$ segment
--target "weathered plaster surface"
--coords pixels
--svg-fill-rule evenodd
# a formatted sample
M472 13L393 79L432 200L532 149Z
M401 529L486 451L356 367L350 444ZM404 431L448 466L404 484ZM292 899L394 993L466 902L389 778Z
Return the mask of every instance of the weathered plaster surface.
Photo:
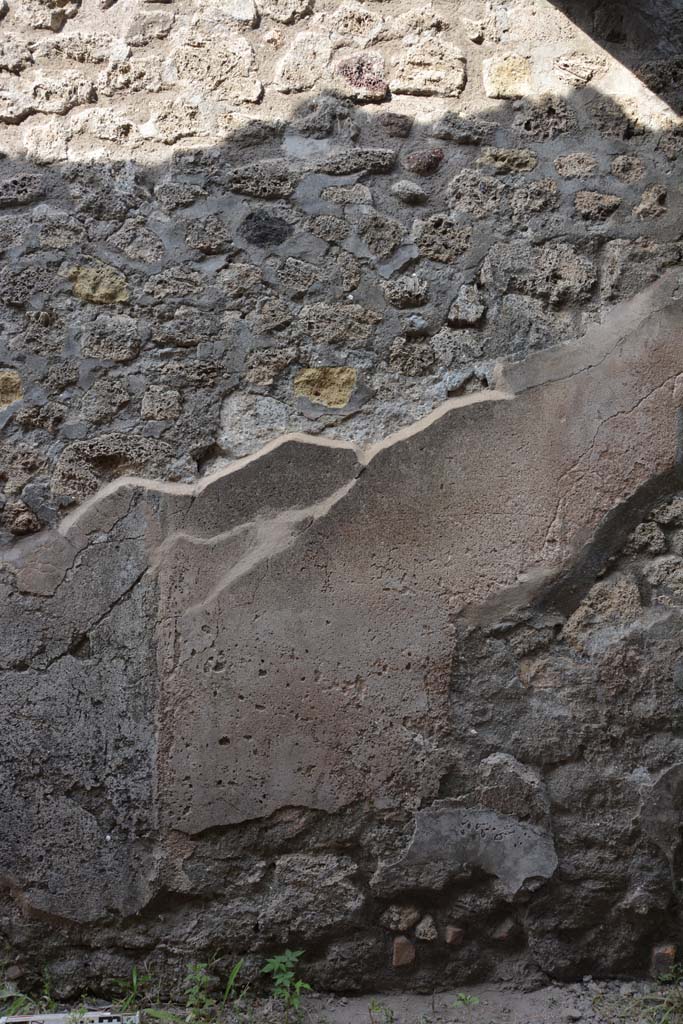
M304 948L306 977L325 988L454 986L487 975L520 981L643 970L652 944L680 938L683 541L681 211L681 23L674 4L471 0L414 6L407 0L168 0L0 0L0 541L0 735L0 935L5 959L26 988L49 967L59 991L79 993L144 963L170 989L192 961L245 958L245 976L273 949Z
M582 342L500 370L490 393L458 399L369 451L306 439L287 439L196 487L125 478L110 486L46 534L28 538L8 553L3 574L4 760L0 803L9 936L23 958L44 914L62 923L55 969L68 975L77 928L87 925L98 964L144 949L168 968L188 951L220 944L241 955L293 940L307 947L320 984L421 984L436 971L461 980L497 969L573 974L590 961L598 972L638 968L646 942L673 928L670 864L678 856L667 773L681 754L676 722L680 646L681 498L665 503L683 484L679 460L681 280L675 274L617 309L609 328L597 327ZM468 938L455 956L441 940L421 943L416 971L397 977L383 948L390 937L381 919L415 903L439 922L463 927ZM596 953L596 929L609 929L610 943ZM497 927L517 937L501 947Z

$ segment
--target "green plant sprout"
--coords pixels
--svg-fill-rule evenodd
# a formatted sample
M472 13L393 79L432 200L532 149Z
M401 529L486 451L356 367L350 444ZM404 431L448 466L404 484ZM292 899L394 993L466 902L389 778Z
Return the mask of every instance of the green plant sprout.
M121 1013L126 1013L141 1006L147 997L147 991L152 979L151 974L143 974L139 972L137 966L133 966L129 979L123 978L114 979L112 986L118 995L115 1005Z
M296 978L295 969L299 960L303 954L304 950L285 950L284 953L273 957L268 960L262 969L262 973L272 975L273 983L272 993L274 997L283 1003L285 1011L285 1024L289 1024L290 1014L293 1011L297 1018L299 1017L303 992L311 991L311 986L304 981Z
M370 1002L368 1010L370 1019L370 1024L394 1024L395 1016L393 1010L374 998Z
M470 1024L474 1007L478 1005L481 1000L476 996L460 992L458 992L451 1006L455 1009L464 1009L467 1022Z

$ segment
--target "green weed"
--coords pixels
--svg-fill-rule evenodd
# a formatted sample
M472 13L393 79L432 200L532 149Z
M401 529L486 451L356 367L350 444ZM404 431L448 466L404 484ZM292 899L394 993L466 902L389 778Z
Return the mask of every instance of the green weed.
M478 1005L480 1001L478 997L461 992L456 994L455 999L451 1005L455 1010L464 1009L467 1024L471 1022L474 1007Z
M187 1017L188 1024L198 1024L211 1020L216 1014L217 1003L210 993L211 977L209 971L210 963L196 963L190 965L188 969L185 984L185 989Z
M658 979L663 988L648 997L647 1002L650 1004L645 1015L650 1024L683 1024L683 966L676 964L669 971L661 975Z
M114 1004L121 1013L127 1013L140 1008L149 997L149 989L152 982L152 975L139 972L137 966L133 966L129 979L121 978L112 980L112 988L119 995Z
M272 991L273 996L283 1004L285 1012L285 1024L289 1024L290 1016L293 1012L296 1020L300 1018L301 1005L303 993L312 989L305 981L296 978L295 969L300 958L303 954L303 950L286 950L285 952L269 959L262 969L262 973L272 975L273 984Z
M9 1016L24 1015L30 1013L35 1005L32 999L28 996L22 993L12 993L3 989L0 993L0 1001L2 1005L3 1016Z
M370 1020L370 1024L394 1024L395 1018L393 1010L373 998L370 1003L368 1009Z
M52 979L48 968L46 967L42 970L41 981L41 993L39 1001L39 1005L42 1012L49 1013L56 1012L58 1004L53 995L52 988Z

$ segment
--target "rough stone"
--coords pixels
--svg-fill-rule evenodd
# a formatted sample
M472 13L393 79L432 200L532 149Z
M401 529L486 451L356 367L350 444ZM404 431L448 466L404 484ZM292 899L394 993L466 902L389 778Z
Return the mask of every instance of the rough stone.
M579 53L569 53L555 59L553 69L561 81L566 82L576 88L580 88L588 84L592 80L607 71L607 60L598 54Z
M431 915L427 915L420 920L415 929L415 936L418 940L428 942L434 942L438 937L438 931Z
M526 223L530 217L548 210L554 210L560 205L561 197L557 185L553 179L543 179L526 182L514 188L510 198L514 221ZM577 199L577 211L580 204Z
M167 444L150 438L136 437L114 433L101 435L93 440L75 441L65 447L56 464L52 485L55 494L77 500L81 500L91 494L109 480L125 474L138 475L162 475L165 471L174 474L174 454Z
M290 257L287 257L278 268L278 278L282 285L295 296L302 296L319 278L319 273L316 267L307 262Z
M352 347L357 344L369 340L375 327L382 319L380 314L354 303L330 303L318 302L302 307L298 321L300 328L316 341L334 345L343 344Z
M458 259L467 249L470 243L471 235L471 229L468 225L463 226L443 214L435 214L419 224L417 230L417 243L420 253L428 259L444 263L455 263Z
M638 156L627 154L623 154L614 158L611 163L611 168L612 174L620 180L628 184L633 184L640 180L644 175L646 170L643 160Z
M280 245L292 235L294 227L283 218L271 214L263 210L258 210L248 214L239 226L239 233L244 240L253 245L260 247L271 245Z
M659 184L648 186L644 191L639 202L634 208L633 215L641 219L662 217L666 210L667 191L665 187Z
M33 60L31 50L19 38L9 36L0 41L0 71L12 74L18 74L31 64Z
M410 134L414 123L413 118L408 115L392 111L385 111L377 115L377 122L386 135L393 138L407 138Z
M346 39L352 37L359 42L366 43L372 39L383 24L381 16L356 0L348 0L337 5L328 17L328 22L333 31Z
M94 262L90 264L77 266L69 268L68 275L71 281L74 295L84 301L97 304L112 304L128 302L129 292L124 275L109 265Z
M380 923L389 930L396 932L406 932L415 926L423 915L418 907L411 905L391 904L383 913L380 919Z
M81 4L81 0L32 0L22 0L22 4L17 6L17 13L21 20L31 29L46 29L55 32L61 31L67 21L77 15Z
M152 385L146 391L141 402L141 417L146 420L174 420L179 416L182 406L180 394L177 390L158 385Z
M427 201L428 196L424 189L412 181L406 180L402 180L394 183L391 187L391 192L403 203L408 206L421 205Z
M206 39L192 41L192 45L184 45L173 51L172 60L180 77L195 83L201 83L211 92L220 92L221 98L238 102L257 103L263 96L263 85L258 77L254 51L250 43L240 34L221 34L210 42Z
M492 939L496 942L510 942L518 930L516 921L512 917L507 917L496 926L492 933Z
M132 260L149 264L159 262L166 253L163 244L157 235L148 228L142 218L136 219L130 218L119 229L110 236L109 245L123 252Z
M481 781L479 792L481 803L491 810L503 813L513 813L521 819L528 819L542 826L547 825L550 813L550 804L547 791L538 772L505 753L495 753L484 759L480 765ZM535 637L524 638L518 648L522 654L528 653L529 647L533 645Z
M356 384L357 372L353 367L340 367L329 366L314 368L305 368L298 373L294 380L295 395L308 398L312 402L332 408L343 408L348 404Z
M290 49L282 58L277 66L275 81L276 88L282 92L301 92L314 87L327 68L332 55L332 48L328 37L322 33L300 32L294 39Z
M667 548L666 538L664 533L656 523L640 523L631 536L628 543L628 549L636 551L646 551L653 555L661 554L665 552Z
M285 346L256 350L250 353L247 358L246 378L250 384L261 387L269 387L280 374L297 360L299 352L296 346Z
M498 174L505 174L521 172L528 172L534 170L538 163L538 159L535 153L528 149L513 149L485 147L478 160L480 164L491 167Z
M554 306L591 293L597 279L595 269L590 259L566 243L558 242L532 249L523 243L498 243L492 247L482 265L481 282L489 286L494 285L502 291L518 291L547 299Z
M605 247L601 292L604 297L614 299L629 293L636 278L641 281L646 278L653 282L664 267L677 265L681 258L681 253L678 247L656 242L646 238L637 239L617 239L608 241Z
M20 537L39 531L41 527L41 522L35 514L24 502L16 500L10 500L5 505L0 516L1 524L14 536Z
M121 39L104 32L87 32L72 31L52 37L42 37L32 48L34 60L61 60L86 64L103 64L115 56L125 56L129 50L127 43Z
M165 90L167 83L167 70L156 56L141 55L111 60L98 78L97 87L98 95L111 96L141 92L154 94ZM197 68L193 54L190 59L190 64ZM186 105L186 109L194 109Z
M241 166L232 171L230 178L231 189L236 193L263 199L271 199L288 197L293 193L297 183L297 176L292 169L284 160L268 160Z
M430 133L433 137L448 141L456 142L461 145L479 146L491 137L495 127L493 123L470 117L466 117L450 112L445 112L431 127Z
M304 101L295 111L290 126L291 133L306 138L321 140L333 137L348 142L358 140L359 133L356 115L350 98L334 94L322 93Z
M21 399L23 395L23 389L20 375L17 371L10 369L0 369L0 410L8 406Z
M94 102L98 96L95 85L77 71L69 70L57 75L48 77L40 73L34 76L23 88L15 84L13 79L8 83L0 83L0 123L11 124L20 124L33 114L46 114L63 115L80 105ZM57 126L51 126L54 132Z
M419 875L423 887L440 891L452 877L461 873L469 864L497 877L507 894L511 897L525 887L535 888L554 874L558 863L551 835L546 831L494 812L460 809L445 802L417 813L414 835L403 856L393 864L380 864L373 878L372 887L378 894L389 895L398 888L409 887L412 879ZM496 836L494 845L488 841L488 835Z
M83 397L80 409L80 414L85 421L96 424L102 424L111 422L122 408L128 403L130 396L124 383L117 380L100 379L96 381Z
M575 131L577 127L576 114L569 104L563 100L551 95L543 95L532 103L527 100L521 107L515 118L515 124L522 135L539 142L548 141L562 134Z
M365 149L359 148L338 153L321 161L317 169L322 173L345 176L359 172L373 174L380 174L389 173L396 161L396 151L386 149Z
M672 498L664 501L656 506L653 510L651 517L656 522L666 526L678 526L683 525L683 502L678 498Z
M426 37L419 38L410 46L406 48L406 52L396 59L390 87L392 93L422 96L436 96L457 97L462 93L467 79L465 58L458 49L435 38Z
M398 936L393 940L392 966L395 968L409 967L415 962L416 954L415 948L410 939L405 936Z
M493 215L501 209L506 197L506 186L493 177L479 174L473 169L465 168L456 175L449 184L447 195L447 200L452 210L468 214L478 219Z
M598 163L592 155L587 153L572 153L555 159L555 167L558 173L562 178L569 179L591 177L595 175L598 171Z
M321 199L340 205L359 205L372 204L372 194L370 189L366 185L360 184L344 186L330 186L322 190L321 195Z
M225 8L225 12L230 20L236 23L237 27L242 28L256 28L259 18L259 13L254 0L229 0Z
M148 332L131 316L102 314L84 331L81 343L81 354L87 358L96 359L110 359L114 362L128 362L139 353L141 344Z
M401 159L401 163L406 170L412 173L420 175L431 175L437 170L444 157L444 153L442 149L436 148L431 149L422 149L414 150L403 155Z
M393 370L411 377L423 376L431 370L435 362L435 354L431 345L427 342L417 341L409 337L404 338L397 338L391 345L388 362L389 367Z
M384 286L384 293L391 304L399 308L410 308L422 306L427 302L429 294L429 287L427 281L414 275L409 275L389 280Z
M359 229L359 233L370 251L374 256L381 259L389 256L403 240L404 232L400 222L377 213L363 215Z
M293 311L290 304L276 297L266 296L258 302L256 309L248 315L248 321L257 333L269 333L273 331L277 331L291 323L293 318Z
M275 20L282 23L289 24L299 20L312 11L313 7L312 0L259 0L259 8L262 13Z
M233 253L233 233L230 225L219 214L211 214L205 217L195 218L187 222L187 226L185 230L185 242L189 247L209 256L225 253Z
M448 327L444 327L432 337L431 344L439 364L445 367L469 365L482 358L484 351L484 344L481 334ZM460 384L463 378L459 377Z
M500 57L485 58L483 65L484 88L486 95L492 98L518 98L527 95L531 89L531 71L528 59L516 54L511 53Z
M468 326L476 324L483 318L486 309L476 285L463 285L459 290L458 295L449 308L448 317L448 322L455 326Z
M22 174L17 176L0 179L0 207L9 207L30 204L42 198L45 194L45 183L40 175Z
M440 33L449 26L448 19L435 9L434 5L430 2L420 7L413 7L388 17L381 31L381 39L396 39L411 45L417 40L431 37Z
M577 213L583 220L596 220L601 221L606 219L614 213L621 204L621 197L592 191L578 191L575 197L574 202Z
M379 102L385 99L388 89L388 83L386 79L384 59L381 54L367 51L345 56L335 65L334 72L335 81L339 83L343 94L348 95L360 102Z
M253 437L257 438L259 446L265 444L287 430L288 422L287 408L279 401L271 397L240 394L233 394L224 402L221 411L221 440L226 451L233 457L239 457L249 453L253 445Z
M342 218L327 214L323 214L313 218L309 221L307 227L310 232L320 238L328 242L337 242L347 237L351 229L350 225Z
M350 858L325 853L318 855L293 854L280 857L275 865L273 894L266 903L259 917L260 927L268 929L278 926L284 927L287 934L305 933L311 938L323 934L331 928L352 924L358 919L365 901L363 894L353 880L357 867Z
M126 42L133 46L145 46L155 39L162 39L169 35L175 19L173 12L162 11L142 12L135 15L130 22L125 36Z

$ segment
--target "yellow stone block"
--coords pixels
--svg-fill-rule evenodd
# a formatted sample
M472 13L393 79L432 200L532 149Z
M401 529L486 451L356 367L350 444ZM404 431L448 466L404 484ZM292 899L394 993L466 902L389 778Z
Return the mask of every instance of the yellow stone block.
M348 404L356 384L357 372L353 367L327 366L315 368L307 368L301 371L295 379L294 384L295 394L300 397L304 397L313 402L333 408L342 408Z
M128 302L129 294L125 277L114 268L105 264L93 264L89 265L76 266L70 269L69 276L73 283L73 293L82 300L99 304L110 304Z
M0 369L0 408L5 408L14 402L22 398L23 394L22 382L19 373L11 369Z

